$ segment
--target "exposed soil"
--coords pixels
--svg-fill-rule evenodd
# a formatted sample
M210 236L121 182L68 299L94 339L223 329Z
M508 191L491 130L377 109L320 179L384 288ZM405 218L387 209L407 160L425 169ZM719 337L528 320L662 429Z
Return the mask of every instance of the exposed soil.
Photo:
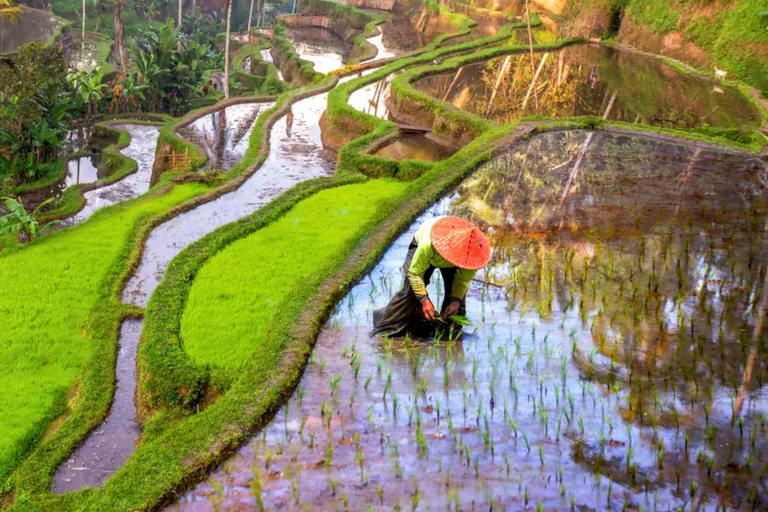
M426 135L403 134L396 140L378 150L375 155L392 158L397 160L412 159L434 162L445 159L454 154L458 150L443 146Z

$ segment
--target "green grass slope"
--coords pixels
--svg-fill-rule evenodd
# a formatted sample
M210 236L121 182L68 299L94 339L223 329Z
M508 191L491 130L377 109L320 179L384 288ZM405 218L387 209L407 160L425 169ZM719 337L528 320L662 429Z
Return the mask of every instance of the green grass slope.
M362 229L374 218L382 202L400 195L406 184L391 180L380 180L325 190L298 204L285 216L266 228L236 242L212 258L199 272L191 289L182 319L181 334L185 349L197 364L236 368L250 361L258 349L258 357L271 361L280 357L280 347L272 347L264 336L277 312L276 306L284 302L297 286L317 280L327 267L345 256Z
M129 241L136 225L142 218L163 212L172 206L200 193L202 186L196 183L176 187L166 194L130 203L130 207L113 208L100 212L90 221L77 227L55 233L18 250L9 250L0 254L0 316L4 325L0 331L0 386L6 390L0 405L0 476L40 434L47 419L63 406L64 395L74 384L95 349L88 328L91 313L99 300L105 300L104 288L107 281L115 278L116 263L127 258L131 248Z

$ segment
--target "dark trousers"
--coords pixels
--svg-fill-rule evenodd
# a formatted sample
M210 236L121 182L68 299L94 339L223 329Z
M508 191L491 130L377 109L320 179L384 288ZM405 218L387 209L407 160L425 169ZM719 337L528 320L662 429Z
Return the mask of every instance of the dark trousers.
M403 268L405 275L404 283L402 289L393 296L388 305L373 312L373 328L371 335L380 334L390 336L396 336L408 333L417 337L426 337L433 336L439 327L449 327L441 322L432 323L425 320L422 313L422 304L416 296L407 277L417 245L415 239L410 245ZM450 294L456 271L455 267L439 269L443 278L446 293L440 310L441 314L445 311L451 300ZM423 277L424 283L428 285L436 267L429 266ZM466 316L466 310L463 300L457 314L462 316ZM454 331L458 333L458 326L454 326Z

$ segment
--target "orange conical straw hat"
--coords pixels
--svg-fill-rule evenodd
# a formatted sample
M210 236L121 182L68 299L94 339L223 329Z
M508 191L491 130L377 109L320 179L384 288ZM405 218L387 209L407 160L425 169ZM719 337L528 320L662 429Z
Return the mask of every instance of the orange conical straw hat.
M490 245L486 237L480 229L470 222L458 217L448 216L436 221L431 230L431 241L438 253L450 263L460 268L475 270L480 268L487 264L491 257Z

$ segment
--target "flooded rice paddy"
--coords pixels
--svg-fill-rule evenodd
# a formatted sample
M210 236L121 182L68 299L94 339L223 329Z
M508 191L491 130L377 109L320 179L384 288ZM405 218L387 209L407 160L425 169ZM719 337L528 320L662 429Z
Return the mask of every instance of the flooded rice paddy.
M252 213L297 183L308 179L332 174L335 167L335 154L323 148L320 136L319 119L327 104L327 92L296 102L290 111L273 125L270 136L270 150L267 158L254 175L236 190L163 223L152 231L145 245L141 262L123 291L123 303L146 306L151 295L161 280L170 261L187 246L223 225ZM117 361L117 390L107 418L55 473L52 492L62 493L87 487L100 487L132 455L140 435L135 399L137 379L135 368L136 352L144 320L130 320L122 323ZM261 112L272 107L272 103L234 105L194 122L186 132L188 136L201 138L206 150L226 166L238 162L230 154L241 151L243 140L248 140L258 114L253 116L254 109ZM140 174L146 169L150 178L158 132L156 128L151 152L145 147L142 155L129 153L130 148L148 145L137 137L142 128L147 135L150 127L127 127L133 136L132 143L124 152L138 161Z
M255 122L265 105L260 103L243 103L218 110L193 122L188 126L180 130L180 135L196 143L205 150L208 160L205 168L211 169L226 170L230 169L242 160L248 148L250 136Z
M567 47L561 51L535 54L532 62L529 54L516 54L467 65L452 72L428 76L414 83L417 89L487 119L501 123L509 123L528 116L566 117L587 115L628 122L683 129L703 126L751 131L760 125L760 113L738 90L722 85L718 82L689 75L655 59L602 45L588 44Z
M159 127L144 125L115 125L116 129L127 131L131 134L131 140L128 146L120 151L126 156L137 162L137 171L112 184L89 191L84 194L86 201L84 208L74 216L65 220L63 224L70 225L79 224L90 217L94 213L100 209L141 195L149 190L155 156L155 152L159 135Z
M751 157L657 139L602 132L573 131L543 134L518 144L479 169L400 237L372 272L341 301L322 332L299 387L268 427L211 476L171 508L175 510L361 510L365 509L458 510L757 510L768 506L762 479L767 466L764 317L768 301L766 164ZM369 337L372 310L384 305L403 283L402 264L413 233L423 219L440 214L464 215L483 227L494 245L493 260L473 281L466 304L471 322L462 339L449 336L430 342ZM434 299L441 295L439 279L430 288Z
M326 74L343 67L351 52L351 47L340 38L326 29L313 27L298 27L288 29L288 36L296 53L299 57L312 63L316 72Z
M64 181L64 186L68 187L79 184L85 184L94 182L99 179L99 172L98 167L101 160L101 154L96 154L73 159L67 161L67 174Z

